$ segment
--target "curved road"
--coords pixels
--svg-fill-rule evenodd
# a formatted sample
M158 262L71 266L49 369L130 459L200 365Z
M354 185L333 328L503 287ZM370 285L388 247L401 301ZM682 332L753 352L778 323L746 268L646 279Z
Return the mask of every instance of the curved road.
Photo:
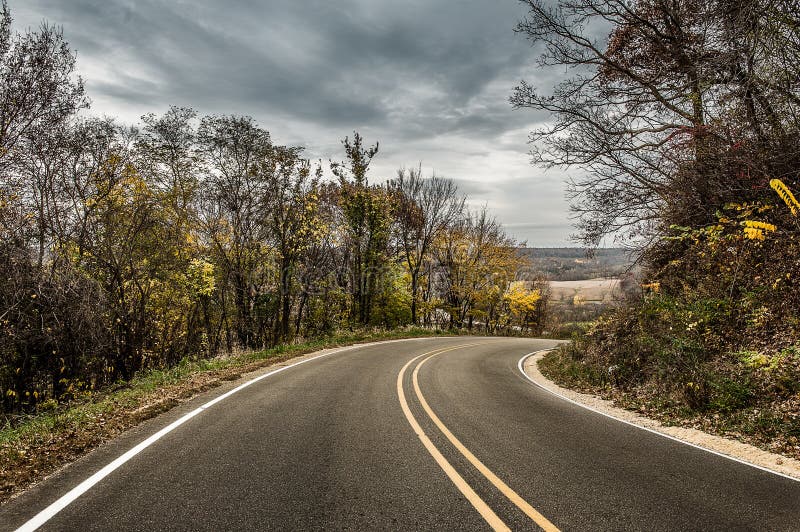
M14 530L38 515L42 530L539 530L800 530L800 483L640 430L568 403L529 383L516 367L523 355L552 346L552 341L462 337L388 342L351 348L285 368L209 405L233 387L216 390L132 430L0 508L0 530ZM188 414L192 414L101 479L85 484L78 497L73 488L133 447ZM71 502L57 511L51 505L70 492Z

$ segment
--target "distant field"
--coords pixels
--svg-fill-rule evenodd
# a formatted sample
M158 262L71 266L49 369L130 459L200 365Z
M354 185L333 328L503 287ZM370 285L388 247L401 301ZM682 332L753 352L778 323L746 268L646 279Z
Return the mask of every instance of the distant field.
M619 288L620 280L615 278L610 279L606 278L593 279L574 281L550 281L550 302L563 303L575 302L577 297L579 302L586 303L611 303L620 292Z
M603 248L595 250L592 256L587 256L586 250L578 248L521 248L520 252L530 260L533 271L541 273L552 281L569 281L619 277L632 270L632 262L633 258L629 252L623 249L615 248Z

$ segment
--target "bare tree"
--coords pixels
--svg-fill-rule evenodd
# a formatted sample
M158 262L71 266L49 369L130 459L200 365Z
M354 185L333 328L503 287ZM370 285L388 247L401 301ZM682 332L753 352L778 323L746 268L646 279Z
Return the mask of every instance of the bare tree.
M418 323L418 305L420 289L420 276L429 257L434 240L441 235L446 228L455 222L464 210L465 197L459 195L456 184L452 181L435 175L427 179L422 177L421 168L413 169L401 168L391 186L398 192L396 211L397 231L401 252L411 278L411 314L413 324Z
M143 127L136 140L137 164L139 171L150 175L153 182L169 195L174 209L186 214L194 202L198 187L197 178L199 159L197 152L196 135L193 124L197 114L193 109L173 106L162 116L158 117L152 113L142 117Z
M587 173L572 182L573 205L578 216L582 240L592 247L602 236L625 229L631 236L652 236L664 227L664 210L673 214L667 224L681 222L697 226L709 222L719 204L732 196L744 194L754 184L731 175L729 162L734 146L764 144L769 136L772 148L784 144L782 117L796 116L797 94L796 78L769 75L776 60L767 52L778 42L796 43L796 16L780 1L737 2L674 0L566 0L553 3L536 0L524 0L530 12L516 29L544 50L539 61L543 67L564 67L573 75L557 85L551 95L542 95L536 87L523 81L511 98L513 105L549 112L553 118L551 125L531 132L533 162L547 166L582 167ZM782 24L775 8L779 3L784 5Z
M74 76L75 57L64 40L61 31L44 23L37 31L29 31L23 34L13 34L11 30L11 16L7 3L3 1L0 16L0 169L4 169L14 160L20 141L34 132L56 127L69 119L78 110L88 106L81 79Z
M11 192L31 208L36 221L37 264L41 267L47 247L53 236L51 224L60 220L56 186L63 162L65 141L69 134L69 122L78 110L88 105L81 80L74 75L75 57L64 41L61 32L54 27L44 24L37 30L15 35L11 28L12 18L5 0L0 11L0 174Z
M268 318L256 306L264 291L269 278L267 250L264 246L270 236L263 222L263 214L268 208L268 182L263 174L255 171L256 164L268 156L273 148L269 133L261 128L250 117L222 116L203 117L198 133L199 148L204 160L204 172L203 183L205 190L203 213L208 236L226 274L232 285L236 312L236 328L238 341L242 346L259 347L263 344L263 333L266 325L261 318Z

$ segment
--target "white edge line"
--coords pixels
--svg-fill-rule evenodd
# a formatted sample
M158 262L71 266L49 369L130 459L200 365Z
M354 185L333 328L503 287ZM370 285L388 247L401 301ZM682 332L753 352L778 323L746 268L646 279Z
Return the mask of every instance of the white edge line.
M391 340L360 344L338 348L326 353L302 360L261 375L221 395L190 412L160 430L132 448L108 464L72 489L18 528L15 532L33 532L106 477L142 451L163 437L205 410L231 396L245 388L261 380L296 366L335 354L355 349L386 343L429 339L429 337Z
M724 453L689 442L668 434L625 420L605 412L596 409L581 403L543 386L532 379L524 370L524 363L527 358L540 353L552 350L550 349L545 349L532 352L522 356L518 363L518 368L523 377L537 387L568 402L598 414L625 424L683 444L739 463L748 466L800 483L800 479L791 476L729 455Z

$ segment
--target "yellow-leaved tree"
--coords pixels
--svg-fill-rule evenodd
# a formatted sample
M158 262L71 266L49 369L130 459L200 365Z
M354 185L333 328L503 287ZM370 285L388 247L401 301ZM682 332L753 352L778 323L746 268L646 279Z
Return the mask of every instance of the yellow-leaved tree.
M524 330L531 328L536 325L539 312L539 306L542 301L542 294L540 289L528 288L526 282L522 281L517 281L512 283L504 294L503 298L508 308L509 315L513 324Z

